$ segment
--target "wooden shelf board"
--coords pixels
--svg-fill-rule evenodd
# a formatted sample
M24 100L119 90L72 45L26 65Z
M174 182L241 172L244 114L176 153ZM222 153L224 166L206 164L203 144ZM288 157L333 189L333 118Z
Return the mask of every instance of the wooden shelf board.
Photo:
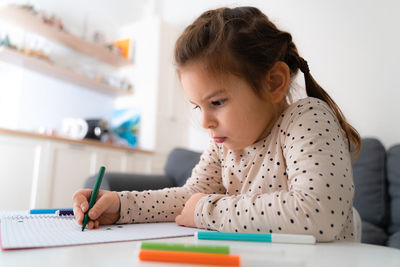
M98 81L93 80L83 75L72 71L47 61L30 56L24 54L4 47L0 47L0 60L13 64L17 65L35 72L54 78L92 90L100 93L113 96L120 95L128 95L132 92L127 92L120 89Z
M68 138L60 136L53 136L36 133L17 130L8 129L4 128L0 128L0 134L7 134L21 136L36 138L45 139L64 142L85 145L89 145L107 148L109 148L128 151L129 152L138 152L151 154L155 152L153 151L136 148L132 148L123 146L120 146L108 143L103 143L99 141L88 139L79 140L73 139Z
M126 59L121 56L114 54L104 47L84 40L76 36L61 30L54 26L43 23L39 15L35 15L16 6L7 6L0 9L0 18L4 19L23 28L43 36L46 38L64 45L78 52L88 56L100 59L102 61L115 67L121 67L131 65L134 63L130 60Z

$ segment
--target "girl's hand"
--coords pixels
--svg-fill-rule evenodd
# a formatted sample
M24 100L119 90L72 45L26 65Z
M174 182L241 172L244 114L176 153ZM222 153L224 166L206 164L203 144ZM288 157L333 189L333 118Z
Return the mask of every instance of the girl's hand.
M195 194L191 196L185 204L185 206L182 211L180 215L179 215L175 218L175 222L179 225L190 227L196 227L194 220L194 218L195 208L198 202L202 197L207 196L207 194L199 193L195 193Z
M97 228L101 224L113 224L119 219L120 215L120 200L117 192L113 192L104 190L99 190L98 196L94 205L88 214L90 219L86 227L89 229ZM90 197L92 190L90 189L82 189L74 192L72 199L74 203L73 206L74 215L79 225L83 225L82 224L84 217L84 213L88 210L89 206L88 201Z

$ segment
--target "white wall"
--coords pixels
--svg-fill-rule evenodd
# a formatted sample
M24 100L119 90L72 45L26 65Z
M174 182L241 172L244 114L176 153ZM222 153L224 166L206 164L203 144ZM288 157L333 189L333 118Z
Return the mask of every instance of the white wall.
M70 117L87 119L96 118L110 119L114 108L114 97L94 92L83 87L77 86L10 64L5 63L0 61L0 127L29 131L35 131L40 128L53 129L57 131L61 130L62 119ZM23 47L28 44L34 48L44 49L56 64L84 74L89 68L92 75L101 74L106 74L110 75L117 72L105 64L99 64L97 60L77 53L59 44L52 42L47 39L6 22L0 20L0 36L4 37L6 33L10 35L11 42L19 47ZM79 36L83 34L84 25L88 20L88 14L99 16L104 13L105 9L93 9L93 3L80 4L80 9L76 10L77 4L68 4L64 2L57 3L46 0L30 1L38 9L46 10L49 14L53 13L62 18L68 31ZM107 36L115 35L122 21L117 20L104 27ZM0 7L10 3L27 4L27 1L18 1L4 0L0 2ZM105 26L109 21L106 15L102 21L92 17L92 21L101 21ZM117 17L110 8L110 13Z
M160 21L158 17L149 17L138 22L127 25L120 29L120 35L132 38L135 42L134 66L125 68L121 71L132 78L134 82L134 95L117 99L116 104L116 108L128 108L134 105L141 113L141 117L139 139L139 144L141 148L155 150L156 126L156 121L158 82L159 71Z
M93 31L100 29L106 36L109 41L113 41L117 34L117 29L123 25L128 24L141 19L144 14L148 13L148 9L153 9L151 1L147 0L115 0L111 1L107 0L88 0L84 1L76 0L63 1L43 0L0 0L0 6L11 4L27 4L34 5L36 10L44 10L48 14L53 14L62 19L67 30L71 33L90 40L92 36Z
M205 0L199 1L169 0L164 2L163 15L165 20L182 26L188 24L206 9L227 6L251 5L260 8L278 27L291 33L301 54L309 63L311 72L316 79L334 99L341 108L345 115L362 136L374 136L380 138L386 147L400 142L400 72L399 64L400 60L400 37L398 28L400 24L400 2L395 0L376 1L372 0L357 0L349 1L345 0L331 1L307 0L298 1L294 0L266 1L259 0L235 1L225 1ZM191 146L198 147L198 141L192 141ZM197 133L193 140L199 140Z
M151 13L157 13L169 24L181 30L205 10L222 6L254 5L264 11L278 27L291 32L302 56L309 62L311 71L316 79L338 103L349 120L359 131L362 136L374 136L380 138L387 147L399 142L400 132L400 106L398 102L400 98L400 69L397 65L400 59L400 35L398 34L400 2L395 0L373 1L375 0L331 1L305 0L300 1L292 0L269 1L255 0L240 1L214 0L191 1L181 0L140 0L97 1L93 0L83 1L72 0L68 1L32 0L28 3L37 4L61 16L72 31L77 34L82 33L86 20L90 23L103 23L105 31L109 32L109 25L120 27L138 20ZM208 137L195 123L189 122L189 147L201 151ZM182 113L182 109L167 107L168 111ZM9 2L26 3L26 1L3 0L2 4ZM175 80L162 79L175 84L171 85L180 88ZM163 126L159 131L168 131L172 130ZM164 60L161 71L169 62ZM175 97L182 97L178 90ZM183 127L181 122L179 130Z
M62 120L69 117L89 119L94 118L111 119L115 104L115 97L102 94L52 78L9 64L0 61L0 127L29 131L35 131L40 128L52 129L60 131ZM33 4L36 10L45 11L47 15L55 14L58 18L62 18L67 31L88 40L92 41L94 31L98 30L102 32L107 42L111 42L119 37L119 31L123 25L143 19L143 14L151 13L144 9L149 7L142 1L129 2L117 0L112 3L105 1L65 1L57 2L46 0L35 0L31 1L19 0L1 0L0 7L10 4ZM54 42L6 22L0 21L0 36L4 37L6 33L10 34L12 44L22 47L26 45L34 45L38 49L45 49L56 64L80 73L94 75L117 75L119 70L90 57L85 56ZM154 135L152 133L149 147L147 140L144 140L143 149L154 149ZM155 58L153 62L158 60L156 54ZM122 72L121 78L126 77Z
M61 123L63 119L68 117L77 118L101 118L110 119L114 106L112 97L96 93L92 91L76 86L30 71L22 69L13 65L0 62L0 127L29 131L35 131L42 127L49 129L61 129Z

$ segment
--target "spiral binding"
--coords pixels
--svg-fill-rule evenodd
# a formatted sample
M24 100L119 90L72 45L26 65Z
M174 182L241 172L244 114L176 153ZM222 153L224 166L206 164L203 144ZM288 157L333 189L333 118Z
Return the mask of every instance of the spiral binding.
M19 220L36 219L49 219L47 218L54 219L74 219L74 216L72 215L63 215L45 214L30 215L16 215L6 216L1 219L15 220Z

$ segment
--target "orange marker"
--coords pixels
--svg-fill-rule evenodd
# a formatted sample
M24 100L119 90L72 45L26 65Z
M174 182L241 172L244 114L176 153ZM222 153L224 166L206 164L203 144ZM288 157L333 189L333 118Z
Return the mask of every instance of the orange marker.
M200 264L209 265L232 266L240 266L240 256L236 255L232 255L209 253L187 252L173 251L151 250L141 250L138 255L140 260L145 261L170 262L177 263Z

